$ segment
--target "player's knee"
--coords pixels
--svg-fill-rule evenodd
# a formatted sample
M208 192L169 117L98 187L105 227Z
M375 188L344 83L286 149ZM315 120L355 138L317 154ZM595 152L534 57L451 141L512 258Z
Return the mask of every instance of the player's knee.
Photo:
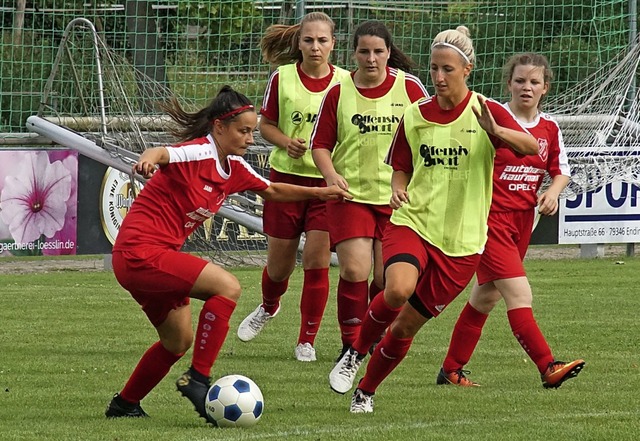
M501 298L497 298L483 297L482 298L474 299L473 302L470 302L473 308L480 312L484 314L489 314L493 309Z
M163 340L162 343L165 349L175 355L182 355L188 351L192 345L193 337L193 333L184 333L177 336Z
M274 265L268 266L267 271L269 278L274 282L279 283L284 281L288 279L293 272L295 268L295 264L290 266L288 265Z
M237 278L230 276L226 283L226 285L220 294L236 302L238 301L241 295L241 286Z
M370 271L370 266L367 270L360 265L349 264L351 265L342 265L340 268L340 277L347 281L353 282L366 281L368 278Z
M398 308L402 306L406 303L413 293L416 287L408 286L395 286L387 284L384 290L384 297L385 301L390 307L394 308Z
M411 338L415 336L419 328L417 325L406 320L395 320L390 326L390 331L395 338L402 339Z

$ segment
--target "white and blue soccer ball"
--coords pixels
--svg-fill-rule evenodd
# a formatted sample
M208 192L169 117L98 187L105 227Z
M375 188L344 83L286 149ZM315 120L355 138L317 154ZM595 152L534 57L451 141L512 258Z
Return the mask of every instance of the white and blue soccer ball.
M264 409L264 402L262 393L258 386L250 378L240 375L227 375L215 381L208 391L205 402L206 410L211 422L220 427L249 427L255 425L261 417Z

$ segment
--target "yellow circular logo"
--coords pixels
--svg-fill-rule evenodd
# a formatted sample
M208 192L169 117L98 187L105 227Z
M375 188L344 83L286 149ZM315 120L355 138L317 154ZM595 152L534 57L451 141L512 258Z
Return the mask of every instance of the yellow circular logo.
M135 181L135 189L132 185L132 181L129 174L120 171L110 167L107 170L103 179L100 195L100 215L104 233L110 242L114 244L118 232L124 218L128 212L134 200L134 196L141 190L142 185L139 181Z

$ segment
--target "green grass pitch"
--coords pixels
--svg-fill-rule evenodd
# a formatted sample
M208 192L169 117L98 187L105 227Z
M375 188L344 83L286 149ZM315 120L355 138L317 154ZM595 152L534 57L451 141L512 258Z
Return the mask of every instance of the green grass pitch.
M640 319L640 291L639 287L640 259L604 259L588 260L527 260L529 276L534 292L534 313L557 359L585 358L586 365L582 373L556 390L544 390L535 367L510 333L503 304L489 318L476 353L468 366L471 378L483 385L473 390L436 386L434 381L447 347L452 326L467 296L466 290L439 318L428 323L419 333L406 359L378 389L374 415L353 415L348 412L350 395L338 395L329 390L327 376L340 347L335 308L336 268L331 271L332 293L316 345L319 361L309 364L297 362L292 355L298 332L298 304L302 270L294 272L280 315L251 343L243 343L234 335L239 323L259 302L261 268L232 270L243 286L243 294L231 322L231 329L212 373L215 378L235 372L251 377L261 388L265 398L265 412L259 424L249 429L215 429L197 418L189 403L175 391L174 380L189 365L191 352L178 362L167 378L142 402L151 419L107 420L102 414L112 394L121 388L142 353L157 337L137 305L108 272L51 271L43 274L0 274L0 440L111 440L320 440L539 440L562 439L591 440L636 440L640 435ZM195 317L201 302L193 301Z

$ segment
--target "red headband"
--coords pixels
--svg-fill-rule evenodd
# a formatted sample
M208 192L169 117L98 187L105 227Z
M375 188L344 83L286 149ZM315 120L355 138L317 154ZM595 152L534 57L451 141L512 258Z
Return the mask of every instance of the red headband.
M245 111L245 110L254 109L254 105L248 104L232 110L226 113L215 118L215 119L222 120L228 119L237 115Z

